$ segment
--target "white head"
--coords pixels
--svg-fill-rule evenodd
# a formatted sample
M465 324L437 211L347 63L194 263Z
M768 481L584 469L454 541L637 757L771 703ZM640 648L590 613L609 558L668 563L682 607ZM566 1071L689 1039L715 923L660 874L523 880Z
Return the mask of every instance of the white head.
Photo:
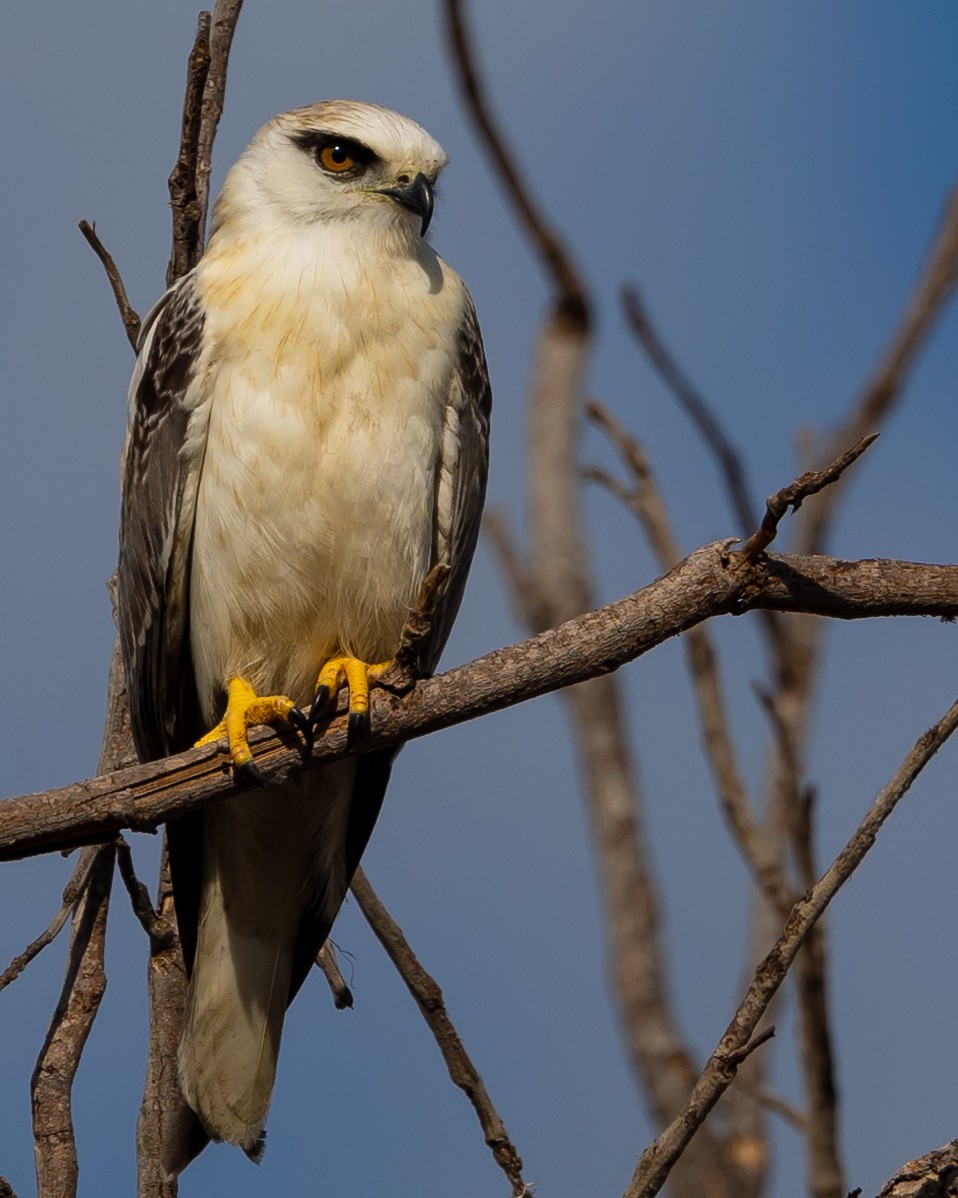
M336 222L372 222L383 232L390 230L417 241L424 236L431 216L435 182L447 158L442 148L421 126L397 113L373 104L341 100L321 102L277 115L260 130L229 173L214 213L213 232L254 212L259 220L265 215L282 224L311 225Z

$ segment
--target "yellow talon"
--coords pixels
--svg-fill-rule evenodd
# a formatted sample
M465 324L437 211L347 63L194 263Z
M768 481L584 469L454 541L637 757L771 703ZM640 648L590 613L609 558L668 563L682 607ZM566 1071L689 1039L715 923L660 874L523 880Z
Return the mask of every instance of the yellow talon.
M272 725L288 722L296 704L284 695L258 696L248 682L238 676L229 681L227 709L222 720L209 732L199 739L194 747L198 747L226 739L229 745L230 757L235 768L245 766L253 759L248 742L248 732L250 727L258 725Z
M373 664L368 664L356 658L344 656L330 658L322 668L317 681L316 694L311 715L311 722L315 722L328 699L336 694L343 684L347 685L349 692L349 720L351 732L359 733L368 721L370 681L381 677L393 663L389 661Z

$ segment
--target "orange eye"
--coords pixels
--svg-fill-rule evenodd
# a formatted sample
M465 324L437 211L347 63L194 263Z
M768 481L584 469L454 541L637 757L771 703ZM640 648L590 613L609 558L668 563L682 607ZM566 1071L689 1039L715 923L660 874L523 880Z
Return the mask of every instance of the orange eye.
M329 142L321 147L318 156L319 163L325 170L335 173L342 173L356 165L356 159L344 144L336 142Z

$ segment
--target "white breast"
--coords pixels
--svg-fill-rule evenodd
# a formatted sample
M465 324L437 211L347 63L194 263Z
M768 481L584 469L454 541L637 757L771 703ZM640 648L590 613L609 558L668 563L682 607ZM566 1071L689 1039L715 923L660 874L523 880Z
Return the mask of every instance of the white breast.
M203 259L196 278L206 307L205 344L194 385L204 392L196 419L208 422L208 437L197 502L191 584L191 630L198 687L208 721L228 678L241 674L261 693L285 692L301 704L310 700L320 665L338 650L374 662L390 657L433 553L435 489L463 295L461 280L425 246L419 260L372 253L353 233L319 229L295 240L215 248Z

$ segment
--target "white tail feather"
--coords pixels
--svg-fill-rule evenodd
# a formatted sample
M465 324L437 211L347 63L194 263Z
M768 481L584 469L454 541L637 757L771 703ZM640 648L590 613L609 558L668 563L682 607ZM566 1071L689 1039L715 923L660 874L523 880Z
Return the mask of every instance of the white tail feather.
M331 924L345 891L345 838L355 765L349 761L312 775L307 784L250 792L204 811L203 873L196 953L178 1059L182 1092L212 1138L240 1145L255 1158L261 1147L264 1125L271 1098L300 922L309 895L324 892Z

